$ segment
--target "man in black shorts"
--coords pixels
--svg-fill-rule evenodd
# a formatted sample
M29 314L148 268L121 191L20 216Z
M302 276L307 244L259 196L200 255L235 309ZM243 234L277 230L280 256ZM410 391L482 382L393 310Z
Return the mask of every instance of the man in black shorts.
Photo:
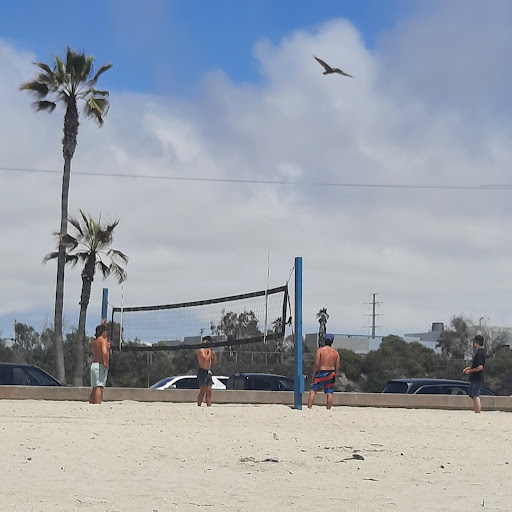
M208 347L208 343L212 341L211 336L205 336L202 341L204 348L197 349L198 369L197 377L200 390L198 395L197 402L198 406L201 406L204 397L206 396L206 402L207 406L211 406L212 400L211 396L212 380L212 376L211 367L217 363L217 358L215 352Z
M483 347L484 343L484 338L480 335L476 335L473 341L476 349L477 349L472 362L472 366L464 368L463 372L469 376L470 384L469 396L473 399L474 410L476 414L481 412L480 391L484 376L484 369L486 357L485 351Z

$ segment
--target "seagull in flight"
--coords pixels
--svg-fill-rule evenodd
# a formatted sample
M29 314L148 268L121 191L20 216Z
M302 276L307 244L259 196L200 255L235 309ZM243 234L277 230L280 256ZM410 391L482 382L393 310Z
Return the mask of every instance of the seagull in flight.
M327 63L320 59L315 56L314 55L315 60L323 66L325 70L323 74L325 75L329 74L333 74L335 73L352 78L354 77L346 73L342 70L338 68L333 68L327 64Z

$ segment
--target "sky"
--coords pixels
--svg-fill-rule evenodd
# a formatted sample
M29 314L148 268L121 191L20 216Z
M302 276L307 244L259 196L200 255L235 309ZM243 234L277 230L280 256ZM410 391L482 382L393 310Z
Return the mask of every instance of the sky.
M31 98L18 87L35 76L34 61L51 63L54 55L63 55L67 46L94 56L96 67L110 61L115 66L101 77L99 87L110 91L110 109L102 129L82 117L70 185L70 215L75 217L80 209L104 219L119 219L113 246L129 255L128 279L122 288L114 279L95 278L89 310L89 335L100 317L102 288L108 287L111 306L170 304L238 294L286 284L297 256L303 258L303 332L317 331L316 313L325 306L329 314L328 330L336 333L367 334L372 294L377 293L379 335L427 331L433 321L446 323L458 313L499 326L512 326L511 303L512 275L511 197L512 73L510 66L512 4L506 0L390 1L195 0L90 0L86 11L79 1L4 0L0 6L0 95L1 265L0 337L12 337L14 320L41 330L53 322L56 263L41 264L44 256L56 248L52 233L59 228L62 170L62 108L51 114L33 112ZM67 269L65 289L65 326L77 326L81 280L79 269ZM313 54L354 76L324 75Z

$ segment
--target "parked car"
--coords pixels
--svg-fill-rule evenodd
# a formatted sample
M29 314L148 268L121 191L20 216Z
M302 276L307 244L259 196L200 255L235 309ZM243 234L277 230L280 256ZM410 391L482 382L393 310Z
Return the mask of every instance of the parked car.
M382 393L422 394L432 394L455 395L467 395L471 384L467 381L440 379L417 379L394 379L389 381ZM495 393L485 387L481 387L481 395L495 395Z
M10 363L0 363L0 385L33 386L63 386L58 380L42 369L36 366L26 364Z
M193 375L188 375L184 376L177 376L164 378L149 388L162 390L171 389L200 389L197 380L197 376ZM222 390L226 389L226 384L228 380L228 376L212 376L213 383L212 390Z
M253 390L276 391L294 391L294 380L290 378L281 375L257 373L236 373L229 377L226 387L229 390Z

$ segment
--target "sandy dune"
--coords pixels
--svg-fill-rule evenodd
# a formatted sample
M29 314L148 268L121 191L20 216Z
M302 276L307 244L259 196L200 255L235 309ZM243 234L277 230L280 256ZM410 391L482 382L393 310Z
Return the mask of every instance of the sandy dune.
M93 511L143 512L188 511L310 511L324 509L332 511L510 511L512 507L512 417L510 413L489 412L476 415L471 411L415 410L336 407L330 412L321 407L297 411L282 405L218 405L208 409L191 404L116 402L95 406L78 402L20 401L0 400L1 429L0 456L2 470L0 511L41 511L48 512ZM364 460L353 459L354 454L362 456Z

